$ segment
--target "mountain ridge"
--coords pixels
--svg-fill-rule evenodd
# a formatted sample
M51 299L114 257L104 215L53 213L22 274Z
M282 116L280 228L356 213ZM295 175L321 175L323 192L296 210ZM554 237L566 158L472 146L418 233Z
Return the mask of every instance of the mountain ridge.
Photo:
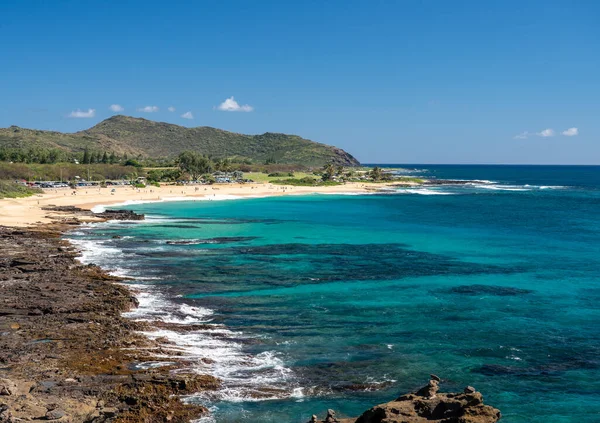
M72 152L79 152L86 149L147 157L173 157L183 151L192 150L214 157L249 159L256 162L273 161L279 163L319 166L329 162L339 165L351 166L360 164L353 156L340 148L309 140L296 135L272 132L255 135L248 135L206 126L186 127L174 124L121 115L115 115L87 129L72 133L64 133L57 131L38 130L18 127L0 128L0 147L15 148L41 147L46 148L56 148Z

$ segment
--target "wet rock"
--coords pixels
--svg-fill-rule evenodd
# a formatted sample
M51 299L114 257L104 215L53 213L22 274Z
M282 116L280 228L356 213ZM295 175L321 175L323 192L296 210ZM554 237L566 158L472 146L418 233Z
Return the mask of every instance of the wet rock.
M334 391L338 391L342 392L347 391L355 391L372 392L385 389L392 385L392 381L384 381L382 382L362 383L346 384L338 386L331 386L330 389Z
M96 213L95 216L110 220L144 220L145 216L142 214L138 214L132 211L126 210L107 210L100 213Z
M220 386L220 381L212 376L206 375L195 375L191 374L189 375L179 375L170 377L169 382L175 394L188 394L202 391L218 389Z
M476 392L475 388L474 388L471 386L467 386L466 388L465 386L464 393L467 394L472 394Z
M75 216L75 218L61 221L66 224L79 224L78 217L92 217L110 220L144 220L145 216L129 210L108 210L99 213L95 213L89 210L85 210L74 206L48 206L41 209L55 213L64 213Z

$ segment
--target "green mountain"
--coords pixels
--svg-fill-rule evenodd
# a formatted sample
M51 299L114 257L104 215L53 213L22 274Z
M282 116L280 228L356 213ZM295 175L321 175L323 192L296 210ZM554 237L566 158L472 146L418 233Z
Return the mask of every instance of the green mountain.
M278 163L293 164L302 164L308 166L320 166L331 161L338 165L358 165L359 163L353 156L341 149L302 138L298 136L276 133L265 133L261 135L247 135L230 132L210 127L201 127L189 128L167 123L151 121L145 119L118 115L105 120L90 129L75 133L62 133L58 132L26 129L14 126L7 128L0 128L0 148L28 148L32 147L57 148L72 152L81 152L87 148L93 151L103 151L154 158L173 157L186 150L192 150L218 158L247 158L259 163L271 159Z

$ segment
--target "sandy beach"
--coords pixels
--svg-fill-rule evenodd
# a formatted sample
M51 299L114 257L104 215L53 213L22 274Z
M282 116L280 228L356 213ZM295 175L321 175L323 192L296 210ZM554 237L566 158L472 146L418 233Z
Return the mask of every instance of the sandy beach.
M216 200L240 197L257 197L319 193L329 194L360 193L374 192L388 186L387 184L349 183L343 185L315 187L303 186L288 186L265 183L266 184L225 184L180 186L170 185L164 185L159 188L151 186L139 189L128 186L120 186L103 188L93 187L80 188L75 190L65 188L61 189L48 189L43 193L24 198L0 200L0 225L23 227L52 222L54 217L64 218L70 215L62 213L58 216L42 208L52 206L73 206L90 210L97 206L120 204L129 202L171 201L197 199L202 200Z

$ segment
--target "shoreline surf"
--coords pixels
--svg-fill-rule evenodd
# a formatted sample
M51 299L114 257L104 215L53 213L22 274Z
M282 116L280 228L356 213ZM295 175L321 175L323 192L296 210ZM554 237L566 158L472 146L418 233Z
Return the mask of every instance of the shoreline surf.
M233 199L242 198L256 198L291 195L303 195L319 193L335 194L354 193L367 193L377 191L387 187L392 184L347 183L342 185L317 187L303 186L293 186L266 184L221 184L193 186L183 186L163 185L159 188L151 186L139 189L126 186L106 188L80 188L75 191L66 188L60 189L51 189L39 194L29 197L13 199L0 199L0 225L23 227L52 222L58 217L44 208L52 206L74 206L88 210L101 210L101 206L110 207L120 204L140 204L154 202L179 201L203 201L225 197ZM67 214L61 217L73 217Z
M149 324L151 328L139 333L153 341L161 343L166 354L156 356L156 361L147 363L147 367L163 367L180 360L188 362L193 370L201 374L208 374L220 380L222 385L219 389L187 395L186 401L208 407L214 411L218 408L217 402L251 402L292 398L303 399L303 388L296 383L296 377L275 352L267 351L254 355L244 352L244 344L257 336L234 331L222 324L212 321L218 310L191 305L176 297L169 298L159 285L147 283L157 279L166 282L165 278L153 276L138 269L111 268L112 256L122 256L124 251L106 246L104 240L80 240L73 237L74 232L97 231L103 226L112 225L109 221L90 224L65 233L63 237L80 251L79 261L84 265L95 264L111 275L124 279L121 283L135 296L139 303L137 309L121 314L126 318ZM126 223L140 225L156 223L152 219ZM211 416L206 416L200 421L205 422L213 421ZM180 331L169 328L170 323L179 326ZM168 325L161 328L157 323Z

